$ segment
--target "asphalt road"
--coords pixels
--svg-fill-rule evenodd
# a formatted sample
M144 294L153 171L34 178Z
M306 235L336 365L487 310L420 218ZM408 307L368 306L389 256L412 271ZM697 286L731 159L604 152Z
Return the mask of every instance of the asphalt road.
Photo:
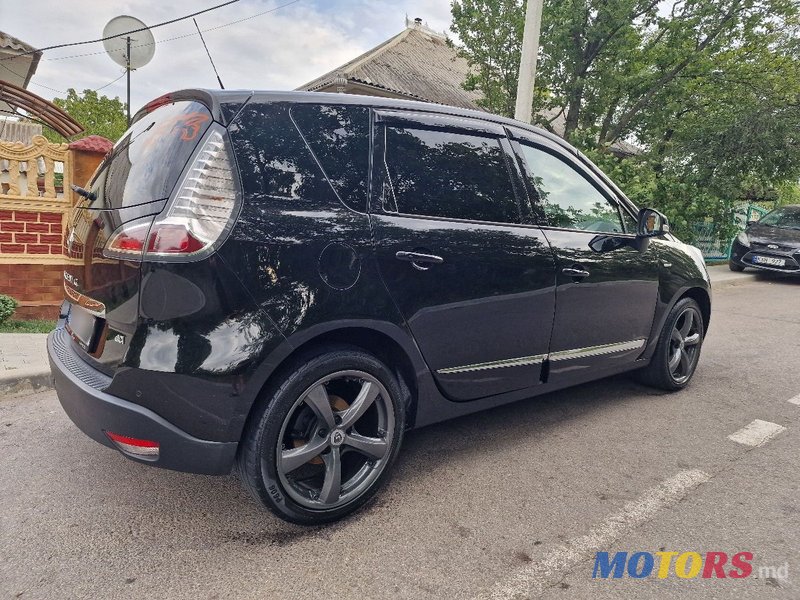
M687 391L668 395L617 377L409 433L392 482L366 510L334 526L306 528L285 524L258 508L233 477L213 478L169 472L138 465L88 439L68 421L52 392L0 401L0 598L241 598L245 599L454 598L800 598L800 404L800 357L800 282L764 279L739 283L716 292L712 322L696 377ZM665 577L612 579L592 578L596 552L752 552L753 575L745 578L678 578L674 569ZM727 438L757 419L786 428L774 434L763 424L748 445Z

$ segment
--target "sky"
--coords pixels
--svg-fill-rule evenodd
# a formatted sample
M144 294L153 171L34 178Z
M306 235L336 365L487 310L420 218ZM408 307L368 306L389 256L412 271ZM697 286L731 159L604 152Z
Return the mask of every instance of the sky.
M202 33L226 88L291 90L346 62L403 30L406 14L411 19L420 16L433 30L446 31L450 24L449 0L299 0L271 13ZM0 30L36 47L100 38L105 24L116 15L131 15L151 25L219 4L224 0L33 0L0 0ZM189 87L219 87L192 20L189 19L152 30L157 44L152 61L131 74L131 107L133 112L150 100L167 92ZM67 87L79 90L101 88L124 73L124 68L118 65L105 53L102 43L46 51L27 89L49 100L66 95ZM286 4L292 0L241 0L235 4L196 17L201 31L231 23ZM97 93L126 100L125 76Z

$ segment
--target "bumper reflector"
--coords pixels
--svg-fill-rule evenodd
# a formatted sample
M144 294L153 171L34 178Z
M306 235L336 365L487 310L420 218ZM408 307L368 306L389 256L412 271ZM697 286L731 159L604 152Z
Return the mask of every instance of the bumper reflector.
M156 460L159 456L159 443L154 441L141 439L121 435L108 431L104 431L105 435L124 453L136 457L148 460Z

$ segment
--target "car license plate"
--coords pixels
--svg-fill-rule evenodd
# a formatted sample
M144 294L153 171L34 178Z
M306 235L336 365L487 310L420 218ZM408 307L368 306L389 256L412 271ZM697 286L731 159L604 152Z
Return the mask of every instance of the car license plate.
M752 257L752 262L756 264L760 264L774 266L785 266L785 259L763 256L759 256L757 255Z
M92 343L95 334L97 323L96 317L80 306L76 305L72 305L67 319L66 326L68 330L84 349L89 349Z

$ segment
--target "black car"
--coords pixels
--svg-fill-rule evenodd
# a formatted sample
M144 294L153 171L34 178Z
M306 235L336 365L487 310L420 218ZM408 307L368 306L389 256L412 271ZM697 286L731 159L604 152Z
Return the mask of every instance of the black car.
M732 241L729 265L731 270L739 272L749 267L765 271L794 274L800 274L800 205L790 205L777 208L763 216L759 221L749 221L745 230Z
M235 467L254 496L283 519L303 523L331 521L351 512L371 498L388 474L406 430L634 369L644 381L668 390L681 390L693 376L710 316L710 282L700 252L672 237L665 218L654 210L639 210L589 161L560 138L521 123L483 113L430 104L336 94L188 90L161 97L146 106L97 171L71 216L65 240L71 263L64 274L64 323L48 337L48 349L58 395L67 415L89 436L139 462L195 473L227 474Z

